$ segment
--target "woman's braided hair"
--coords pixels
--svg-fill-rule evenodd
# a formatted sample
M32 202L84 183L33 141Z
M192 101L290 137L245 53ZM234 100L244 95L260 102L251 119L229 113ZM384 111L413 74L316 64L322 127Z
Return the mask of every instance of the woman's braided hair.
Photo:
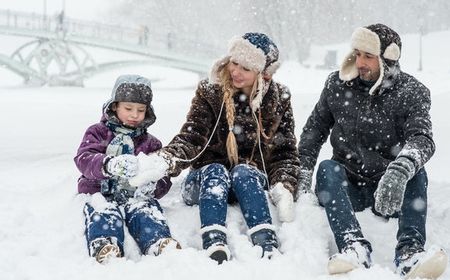
M236 138L233 131L234 127L235 112L235 108L233 98L236 91L232 84L231 77L227 65L221 69L219 75L221 83L222 90L224 95L223 98L225 103L226 113L226 117L228 125L229 130L226 142L227 153L229 161L232 165L236 165L238 162L238 152Z
M227 153L229 161L232 166L238 164L238 151L236 138L233 130L234 128L235 112L234 95L237 91L235 87L232 84L231 75L226 64L219 72L219 77L222 90L224 95L223 99L225 103L226 113L226 117L228 125L229 130L226 142ZM249 100L252 101L256 93L257 87L258 79L256 79L253 86L251 94Z

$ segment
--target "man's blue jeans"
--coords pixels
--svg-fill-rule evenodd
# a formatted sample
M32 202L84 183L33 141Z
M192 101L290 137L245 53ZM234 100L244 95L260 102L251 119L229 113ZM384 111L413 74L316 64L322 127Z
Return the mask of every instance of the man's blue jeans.
M216 225L225 226L227 210L227 204L238 201L245 220L249 228L262 224L271 224L272 222L267 201L264 190L267 185L267 179L263 173L250 165L240 164L236 166L229 171L221 164L214 163L195 170L191 170L186 179L183 186L182 196L187 205L199 204L201 227Z
M377 187L378 181L366 181L350 180L343 165L333 160L324 160L319 165L317 172L316 183L317 181L316 192L320 203L325 209L330 226L335 238L336 244L340 252L347 246L356 241L360 242L371 251L371 245L364 237L354 212L362 211L370 206L376 215L381 215L374 210L374 193ZM408 183L405 191L403 204L400 213L396 213L393 217L398 218L398 225L396 253L396 257L413 249L413 251L423 249L426 239L426 230L425 230L427 207L427 189L428 181L426 172L423 167L417 173Z

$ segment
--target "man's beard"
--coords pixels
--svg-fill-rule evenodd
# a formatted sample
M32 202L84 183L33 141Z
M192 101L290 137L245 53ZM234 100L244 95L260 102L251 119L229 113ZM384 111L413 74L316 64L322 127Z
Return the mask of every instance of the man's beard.
M376 77L376 73L373 72L373 71L363 68L359 69L358 68L359 75L362 80L367 81L376 81L378 77Z

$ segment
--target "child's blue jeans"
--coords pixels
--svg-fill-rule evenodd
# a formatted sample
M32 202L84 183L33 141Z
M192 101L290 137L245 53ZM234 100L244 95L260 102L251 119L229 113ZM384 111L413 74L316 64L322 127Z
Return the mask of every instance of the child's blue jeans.
M91 204L87 203L84 208L86 230L85 233L89 250L92 241L100 237L110 238L116 241L123 255L124 235L124 225L128 228L130 234L137 243L142 253L145 254L150 246L162 238L166 238L171 236L170 231L162 210L157 200L150 199L147 201L130 201L125 204L124 208L125 218L123 216L118 205L114 202L105 202L106 207L101 207L101 209L95 209Z

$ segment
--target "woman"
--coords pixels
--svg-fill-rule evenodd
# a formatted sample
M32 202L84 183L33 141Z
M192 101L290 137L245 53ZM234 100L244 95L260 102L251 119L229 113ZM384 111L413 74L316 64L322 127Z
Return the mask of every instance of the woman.
M238 202L249 229L249 234L253 244L262 248L262 256L269 258L277 251L278 243L264 190L269 190L272 200L278 209L280 221L292 221L294 212L293 205L297 192L297 182L299 163L294 130L294 121L288 88L271 80L279 65L278 58L279 54L277 46L265 35L260 33L247 33L242 37L233 39L230 43L229 53L214 64L209 81L205 80L200 82L185 123L171 142L159 152L146 158L140 158L141 166L152 166L141 162L164 158L167 164L167 175L176 176L184 169L190 167L190 171L183 185L182 196L187 205L199 204L203 245L209 257L220 263L231 258L227 245L225 224L226 220L227 203ZM150 179L150 169L140 168L140 174L134 178L136 182Z

